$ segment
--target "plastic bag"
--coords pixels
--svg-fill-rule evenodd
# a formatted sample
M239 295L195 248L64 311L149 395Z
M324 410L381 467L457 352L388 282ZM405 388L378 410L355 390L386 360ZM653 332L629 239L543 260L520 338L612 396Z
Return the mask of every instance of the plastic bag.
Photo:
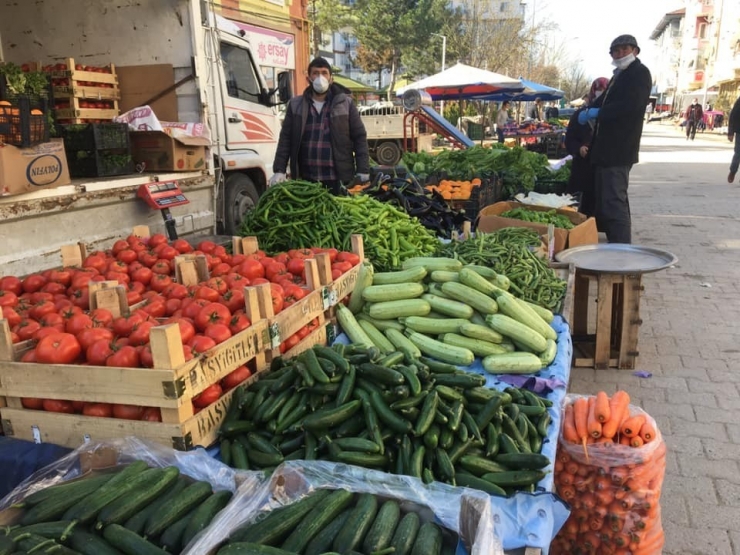
M654 420L639 407L629 405L630 417L641 415L645 417L645 422L655 430L655 437L640 447L634 447L616 442L597 442L584 445L566 441L561 433L555 467L556 492L572 506L571 515L553 542L551 548L551 555L567 554L571 555L611 553L619 549L636 550L645 555L661 553L664 541L659 502L665 470L666 446ZM569 395L566 399L566 406L582 396Z
M413 505L423 521L432 520L446 528L459 534L457 554L484 555L503 555L503 550L494 530L489 497L482 492L465 488L457 488L436 482L426 485L419 480L408 476L394 475L353 466L324 461L289 461L277 468L267 486L259 494L244 495L241 487L233 502L217 517L198 543L192 544L187 553L193 555L207 553L206 548L223 543L232 532L244 524L254 521L260 515L298 501L308 494L320 489L343 489L358 493L371 493L385 498L399 500L402 510Z
M209 482L214 490L225 490L236 491L238 486L242 495L246 495L251 491L258 491L266 483L262 472L237 472L211 457L202 449L186 452L180 451L134 437L129 437L105 441L98 441L86 443L57 461L31 475L0 501L0 511L4 511L30 494L58 483L78 478L90 471L133 462L137 460L144 461L151 467L177 466L182 473L196 480ZM9 509L2 520L13 517L9 512L17 509ZM192 540L197 541L204 532Z

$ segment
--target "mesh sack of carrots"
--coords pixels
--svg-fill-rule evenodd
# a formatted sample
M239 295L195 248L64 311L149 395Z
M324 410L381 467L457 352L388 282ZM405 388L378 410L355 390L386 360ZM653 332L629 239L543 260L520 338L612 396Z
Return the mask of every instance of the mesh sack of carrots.
M630 405L629 394L618 390L610 399L604 391L590 397L570 395L566 398L558 450L554 467L554 480L557 492L571 507L571 515L552 543L550 554L587 555L660 555L664 542L659 501L665 470L666 446L653 418L638 407Z

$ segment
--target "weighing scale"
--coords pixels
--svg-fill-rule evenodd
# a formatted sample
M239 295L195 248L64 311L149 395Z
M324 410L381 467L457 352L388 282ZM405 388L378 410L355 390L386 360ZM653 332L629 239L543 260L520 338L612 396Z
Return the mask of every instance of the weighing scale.
M168 237L171 241L178 238L176 230L176 223L170 212L171 207L183 205L190 202L184 195L179 187L177 181L168 181L143 184L138 188L138 196L146 201L147 204L153 209L161 211Z

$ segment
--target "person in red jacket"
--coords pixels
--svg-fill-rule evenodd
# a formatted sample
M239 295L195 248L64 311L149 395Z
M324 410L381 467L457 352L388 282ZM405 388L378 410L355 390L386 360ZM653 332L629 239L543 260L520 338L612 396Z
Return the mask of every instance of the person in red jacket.
M694 140L697 128L697 127L703 119L703 111L701 106L698 102L698 98L694 98L691 105L687 109L685 114L686 120L686 139Z
M728 183L733 183L739 168L740 168L740 139L735 135L740 135L740 98L739 96L733 107L728 120L728 140L732 143L734 139L734 154L730 166L730 171L728 175ZM738 90L740 93L740 88Z

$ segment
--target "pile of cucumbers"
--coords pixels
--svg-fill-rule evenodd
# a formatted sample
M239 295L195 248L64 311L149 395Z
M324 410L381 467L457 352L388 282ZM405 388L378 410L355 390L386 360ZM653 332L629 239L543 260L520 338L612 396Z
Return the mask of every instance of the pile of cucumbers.
M376 347L386 354L398 350L417 357L421 354L458 366L470 366L477 357L482 357L482 367L489 373L536 373L553 362L557 353L557 335L551 324L555 316L548 310L520 299L508 291L511 281L486 266L463 265L458 259L419 257L404 261L402 271L374 273L369 265L362 265L348 307L337 306L337 319L352 343Z
M543 470L550 462L540 451L551 423L547 408L551 403L526 390L515 388L498 391L484 387L485 376L458 370L455 366L431 359L409 357L400 351L384 355L375 347L336 344L331 347L317 345L295 357L274 359L269 372L255 383L237 388L220 431L222 461L238 469L272 469L287 460L328 460L417 477L428 483L436 481L479 489L491 494L503 496L523 490L531 491L545 475Z
M181 474L177 467L151 468L142 460L75 480L58 484L32 493L14 507L23 509L16 525L4 529L5 535L0 534L0 553L52 553L56 555L159 555L178 553L202 530L209 525L217 513L227 505L233 495L231 491L214 491L208 482L194 480Z
M422 523L418 513L411 511L403 513L400 504L392 499L385 500L369 493L355 494L345 490L318 490L296 502L268 513L265 518L242 526L230 535L229 543L218 551L218 555L319 555L332 553L347 555L429 555L454 554L458 539L456 534L431 522Z

